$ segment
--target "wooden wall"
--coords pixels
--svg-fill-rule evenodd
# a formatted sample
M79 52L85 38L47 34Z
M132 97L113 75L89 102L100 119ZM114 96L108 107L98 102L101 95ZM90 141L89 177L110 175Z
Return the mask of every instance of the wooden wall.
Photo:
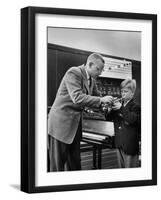
M82 64L85 62L88 55L87 53L80 52L71 48L63 47L56 45L49 44L48 47L48 71L48 95L48 106L51 106L55 98L56 93L62 78L67 70L72 66L77 66Z

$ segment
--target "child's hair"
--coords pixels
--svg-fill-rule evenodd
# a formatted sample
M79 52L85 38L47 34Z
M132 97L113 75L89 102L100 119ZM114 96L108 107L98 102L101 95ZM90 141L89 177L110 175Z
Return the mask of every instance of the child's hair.
M127 78L129 79L124 79L126 80L122 81L120 85L121 89L124 88L128 88L134 93L135 93L136 87L136 81L137 80L133 79Z

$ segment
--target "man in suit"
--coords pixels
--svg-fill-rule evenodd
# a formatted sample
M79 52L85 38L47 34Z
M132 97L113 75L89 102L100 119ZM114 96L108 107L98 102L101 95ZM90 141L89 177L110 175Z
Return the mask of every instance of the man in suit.
M104 59L100 54L94 53L87 58L87 64L76 67L71 67L65 74L60 84L55 100L49 113L48 124L48 133L50 136L50 146L49 150L50 166L50 171L79 170L81 169L80 156L80 141L82 136L81 123L81 116L82 112L85 107L100 107L101 103L106 103L111 102L113 98L110 96L100 97L96 87L95 79L101 74L104 68Z

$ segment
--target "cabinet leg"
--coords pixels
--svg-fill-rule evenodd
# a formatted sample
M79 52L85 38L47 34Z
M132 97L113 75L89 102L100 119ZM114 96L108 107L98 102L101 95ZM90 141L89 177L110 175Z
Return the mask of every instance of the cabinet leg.
M97 150L95 145L93 145L93 169L97 169L96 162L96 150Z
M98 147L98 169L101 169L102 167L102 148L100 147Z

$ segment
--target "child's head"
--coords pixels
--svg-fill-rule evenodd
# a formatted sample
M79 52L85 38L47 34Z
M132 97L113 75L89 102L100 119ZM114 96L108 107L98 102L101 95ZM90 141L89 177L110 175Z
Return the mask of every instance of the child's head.
M132 99L135 93L136 87L136 81L133 79L126 79L122 82L121 82L120 88L121 86L121 95L124 101L128 101Z

